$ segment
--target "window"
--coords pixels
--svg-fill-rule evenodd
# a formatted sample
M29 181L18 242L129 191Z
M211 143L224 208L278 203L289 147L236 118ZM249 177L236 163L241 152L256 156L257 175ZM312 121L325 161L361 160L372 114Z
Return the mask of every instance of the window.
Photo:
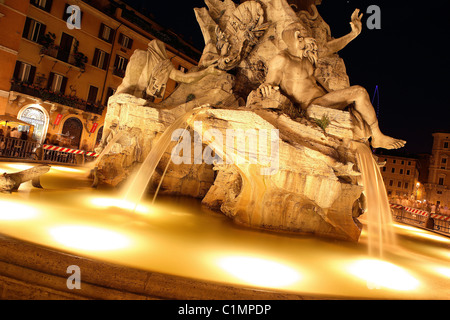
M402 159L401 164L404 165L404 160L403 161Z
M391 173L395 173L395 168L392 168L391 171Z
M393 186L393 180L390 180L389 182L389 186Z
M383 172L386 172L386 169L388 168L384 167L382 169Z
M405 182L404 188L407 189L408 189L409 183L407 182Z
M126 68L129 60L119 55L116 55L115 61L114 64L114 74L121 77L124 77Z
M439 185L444 185L444 177L439 177L438 184Z
M441 191L437 191L438 196L439 195L442 195L444 193Z
M408 166L411 166L412 163L410 162L412 161L408 161Z
M19 61L17 61L16 64L13 77L15 80L26 83L32 84L34 80L36 69L36 67L32 66L29 64Z
M397 185L398 188L401 188L402 184L402 183L400 180Z
M393 159L393 163L395 164L396 163L396 159Z
M98 37L103 40L109 43L112 43L114 35L114 30L111 28L102 23L101 23Z
M26 20L24 28L22 37L34 42L38 43L40 39L45 33L46 26L44 24L37 21L33 19L27 17Z
M92 65L101 69L105 70L107 69L110 55L107 53L99 49L95 49L94 57L92 63Z
M60 93L64 94L67 83L67 78L59 74L58 74L51 72L49 76L48 83L48 89L56 93Z
M444 143L444 147L445 149L449 148L449 142L447 141L445 142Z
M50 12L51 7L52 3L52 0L31 0L30 3L31 4L39 8L48 12Z
M444 156L441 160L441 167L439 168L443 169L446 169L447 158L445 157Z
M97 100L98 90L98 88L94 86L90 86L88 95L87 102L95 104Z
M400 174L403 174L403 169L400 169Z
M118 42L121 46L125 48L130 49L132 48L133 40L129 37L121 33L120 32Z
M410 175L410 170L407 170L406 173L406 175Z

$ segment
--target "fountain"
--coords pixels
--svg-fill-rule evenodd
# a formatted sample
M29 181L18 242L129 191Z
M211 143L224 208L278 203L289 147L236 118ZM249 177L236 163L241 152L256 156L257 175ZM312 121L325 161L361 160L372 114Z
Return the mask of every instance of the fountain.
M0 297L24 297L133 299L152 298L187 299L236 299L375 298L448 299L449 238L423 230L392 223L386 195L378 167L369 147L399 148L406 142L383 135L363 89L357 86L350 87L343 63L336 52L359 34L361 21L357 11L351 16L352 32L347 37L332 40L327 25L312 4L313 15L304 11L296 12L283 0L247 1L238 6L229 1L207 1L208 8L194 9L207 44L197 69L182 75L168 62L163 43L156 40L151 42L147 51L137 50L130 60L123 83L109 101L104 134L97 163L98 189L92 189L87 174L91 167L53 166L41 179L42 189L35 189L24 183L15 193L0 196ZM315 92L306 92L289 86L290 72L298 67L298 60L310 73L316 68ZM168 77L180 83L168 98L156 105L145 98L162 95ZM81 269L81 290L71 290L66 285L70 265ZM1 169L7 171L28 169L30 164L0 163ZM316 56L326 45L331 51L324 57Z

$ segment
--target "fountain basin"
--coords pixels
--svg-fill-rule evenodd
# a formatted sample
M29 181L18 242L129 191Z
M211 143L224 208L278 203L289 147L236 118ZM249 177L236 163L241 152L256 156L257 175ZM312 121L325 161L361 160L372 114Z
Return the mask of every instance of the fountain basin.
M148 198L134 214L127 208L127 204L119 201L114 190L93 190L86 187L91 183L82 167L51 168L42 178L43 191L24 183L17 193L0 195L2 203L0 231L2 245L0 249L2 298L40 298L149 299L153 298L176 299L301 299L311 298L418 299L449 299L449 283L448 268L450 239L427 231L400 224L394 224L401 250L388 251L383 262L375 261L367 255L367 240L364 230L358 243L322 239L305 236L257 231L237 226L224 216L202 208L198 201L190 199L160 198L152 208ZM67 289L66 282L68 277L67 268L71 265L78 265L81 270L81 291ZM11 163L0 163L3 171L12 172ZM371 266L382 270L387 274L377 276ZM388 278L391 272L396 279Z

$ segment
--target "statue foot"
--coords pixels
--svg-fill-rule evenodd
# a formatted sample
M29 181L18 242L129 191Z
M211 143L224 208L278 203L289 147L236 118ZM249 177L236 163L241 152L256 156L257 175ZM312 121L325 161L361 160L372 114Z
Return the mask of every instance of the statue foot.
M378 136L373 136L372 139L371 144L373 148L395 149L402 148L406 143L406 141L400 139L396 139L382 134Z

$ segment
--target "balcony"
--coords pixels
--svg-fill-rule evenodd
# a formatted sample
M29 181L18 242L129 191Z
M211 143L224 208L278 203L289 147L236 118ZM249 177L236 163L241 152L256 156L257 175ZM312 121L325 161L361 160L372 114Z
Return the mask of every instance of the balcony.
M99 104L91 103L78 98L74 96L68 96L61 93L54 92L46 88L39 87L35 85L29 84L15 80L11 80L11 87L10 91L12 91L20 93L38 98L42 100L60 104L66 106L74 108L80 110L100 115L102 114L105 107Z
M48 47L42 46L40 52L41 56L43 55L48 56L52 58L78 68L81 72L85 72L85 65L87 62L87 58L84 54L80 52L72 53L65 51L54 45Z

